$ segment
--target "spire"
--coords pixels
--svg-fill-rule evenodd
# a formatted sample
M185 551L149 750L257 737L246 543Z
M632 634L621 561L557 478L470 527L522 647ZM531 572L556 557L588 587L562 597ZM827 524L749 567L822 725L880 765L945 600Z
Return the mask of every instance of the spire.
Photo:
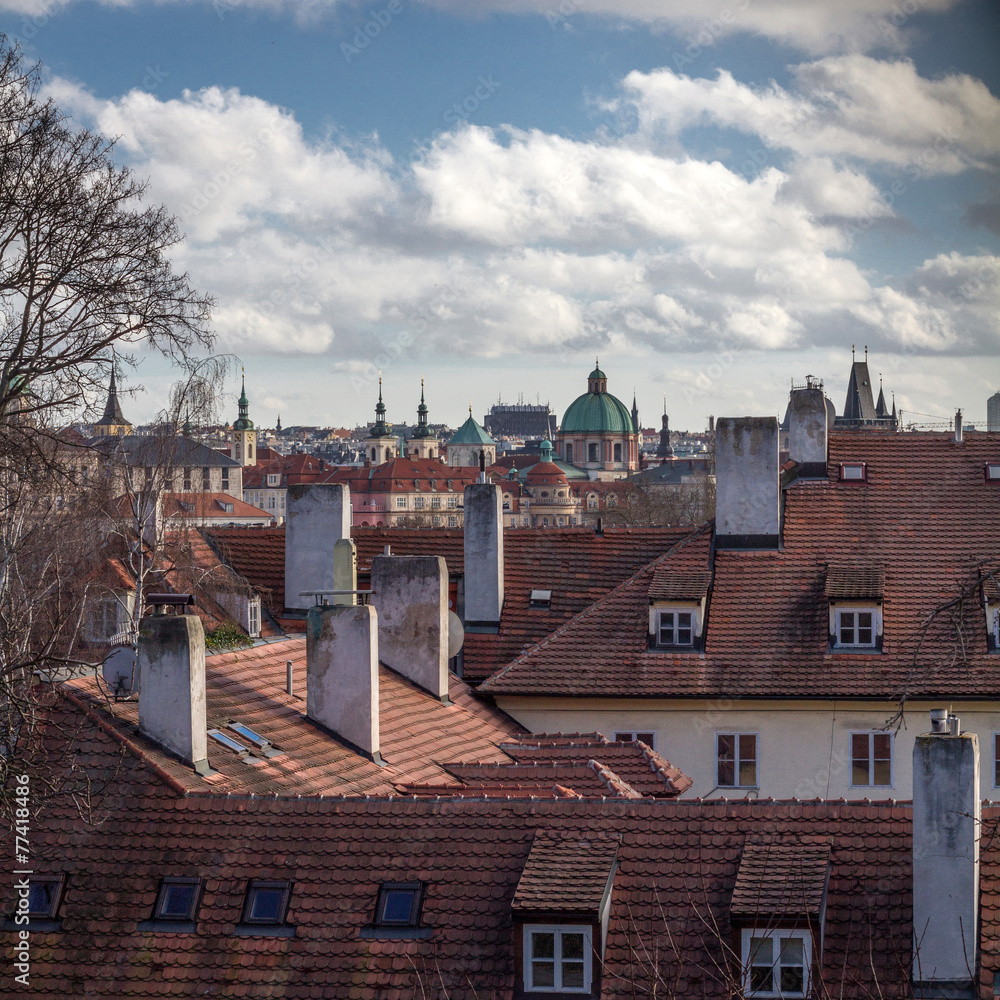
M98 423L100 425L107 425L131 427L130 423L123 416L117 395L116 382L116 361L113 354L108 399L102 416Z
M639 416L637 406L636 394L634 388L633 397L633 402L631 412L634 432L639 434Z
M245 370L241 369L242 373L242 379L241 394L238 400L239 413L238 417L233 426L234 431L239 431L252 430L255 426L248 416L248 401L245 388Z
M276 432L280 433L282 429L281 421L280 417L280 413L277 415Z
M391 428L385 419L386 409L382 395L382 378L380 373L379 380L379 389L378 400L375 409L376 419L371 429L371 437L376 438L391 436Z
M884 418L888 417L888 409L884 397L884 393L882 385L882 376L880 372L880 389L878 399L876 405L876 417L880 418Z
M421 377L421 392L420 403L417 408L417 425L412 436L415 438L426 438L432 436L427 423L428 419L428 408L425 402L424 391L424 379Z
M184 437L190 437L192 433L192 426L190 420L190 415L189 408L186 408L185 417L182 433Z

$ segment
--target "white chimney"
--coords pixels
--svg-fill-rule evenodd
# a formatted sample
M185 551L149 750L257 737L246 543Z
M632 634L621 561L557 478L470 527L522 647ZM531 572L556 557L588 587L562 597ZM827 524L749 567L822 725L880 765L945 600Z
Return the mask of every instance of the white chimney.
M797 471L799 477L825 478L827 474L828 418L826 399L822 388L809 383L806 388L792 388L789 401L789 458L799 464Z
M139 692L139 730L179 756L201 774L208 774L207 748L205 648L204 632L200 619L195 615L154 615L143 618L138 644Z
M331 592L337 589L335 567L335 547L337 540L350 537L351 511L349 488L342 484L293 485L288 488L285 531L285 610L304 612L318 602L315 597L301 595L305 592Z
M962 443L963 439L963 421L961 409L957 409L954 421L954 438L956 443Z
M312 607L307 616L307 716L381 765L379 737L378 615L372 606L336 606Z
M373 557L371 568L371 603L378 612L378 652L380 661L441 700L448 699L448 571L444 558L436 556L403 556L382 555Z
M974 996L974 977L978 964L979 839L981 827L979 742L975 733L961 733L957 718L937 709L931 713L933 731L916 737L913 753L913 979L915 996Z
M356 594L349 592L357 590L357 561L356 544L352 538L340 538L334 544L334 582L336 594L330 603L343 606L356 604Z
M779 542L780 520L780 496L778 454L778 423L776 417L719 418L716 424L715 441L716 491L716 544L717 548L744 549L776 548Z
M464 493L464 593L465 631L470 632L496 632L499 628L504 598L504 553L501 487L491 483L476 483L466 487Z

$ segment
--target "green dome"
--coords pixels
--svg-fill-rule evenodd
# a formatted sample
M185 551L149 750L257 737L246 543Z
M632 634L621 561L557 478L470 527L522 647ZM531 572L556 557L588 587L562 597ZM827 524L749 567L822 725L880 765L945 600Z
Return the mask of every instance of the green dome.
M577 398L566 411L559 429L561 434L573 433L600 434L632 434L636 432L634 428L630 411L618 398L606 392L589 392ZM590 378L605 378L598 370Z
M597 366L594 370L588 377L588 379L606 379L607 377L605 373Z
M483 445L483 444L494 445L495 441L491 438L484 428L475 421L470 412L468 419L455 433L448 442L448 444Z

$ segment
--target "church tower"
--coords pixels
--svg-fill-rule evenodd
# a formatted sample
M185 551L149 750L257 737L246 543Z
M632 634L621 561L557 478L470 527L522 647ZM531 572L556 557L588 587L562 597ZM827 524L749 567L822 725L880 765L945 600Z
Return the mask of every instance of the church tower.
M661 420L661 429L659 433L659 443L656 453L657 458L666 459L671 459L673 456L673 450L670 443L669 419L667 414L666 401L664 396L664 408Z
M238 401L239 415L233 425L232 446L231 457L243 467L256 465L256 455L257 433L252 422L248 416L248 401L245 390L245 373L243 377L241 395Z
M373 465L379 465L396 457L396 438L392 433L391 426L385 419L386 409L382 396L382 379L380 375L379 380L379 395L375 410L376 417L375 421L371 426L369 437L365 440L365 459Z
M439 440L428 425L428 408L425 402L424 393L424 380L421 378L421 394L420 403L417 408L417 425L413 432L409 449L410 457L429 459L438 457L440 444Z
M94 426L94 436L118 436L131 434L132 425L124 418L117 395L115 367L113 362L112 365L109 392L107 402L102 417Z

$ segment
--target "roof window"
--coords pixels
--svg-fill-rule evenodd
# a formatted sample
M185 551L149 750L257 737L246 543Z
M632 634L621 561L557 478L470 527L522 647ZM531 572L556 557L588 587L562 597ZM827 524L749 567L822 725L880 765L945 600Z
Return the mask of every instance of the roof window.
M1000 462L987 462L985 466L985 479L988 481L1000 481Z
M249 748L240 743L218 729L209 729L207 735L217 741L217 742L241 756L245 755L249 752Z
M153 914L153 919L169 921L190 922L195 919L201 888L201 878L171 878L162 879Z
M59 875L51 876L34 876L29 881L28 908L29 917L33 919L55 920L61 898L64 882L64 876Z
M867 481L867 472L866 463L862 462L856 463L841 463L840 468L840 481Z
M280 751L273 749L273 745L269 740L243 724L238 722L230 722L227 727L252 744L262 751L266 756L270 757L279 755Z
M266 936L291 937L295 935L295 928L287 925L286 920L290 901L291 883L283 880L251 880L248 886L241 923L234 929L237 936Z
M550 609L551 607L552 590L534 589L530 592L529 603L529 608Z
M368 938L426 938L431 936L431 929L420 927L420 920L424 895L424 883L418 882L384 882L380 885L376 903L374 919L372 925L360 929L361 936Z

